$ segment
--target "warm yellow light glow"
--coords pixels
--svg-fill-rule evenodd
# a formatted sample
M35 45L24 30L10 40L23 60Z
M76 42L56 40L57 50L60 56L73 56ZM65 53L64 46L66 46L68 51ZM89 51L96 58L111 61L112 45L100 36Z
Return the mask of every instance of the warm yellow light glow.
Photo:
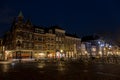
M5 51L6 55L7 55L12 51Z
M103 52L99 51L99 54L102 55L102 53Z
M40 53L37 55L41 56L45 56L45 54L44 53Z
M110 49L112 48L107 48Z
M59 51L62 52L63 52L63 50Z
M42 62L38 64L38 68L44 68L46 64L43 62Z
M52 54L48 54L48 57L52 57L53 55Z
M85 51L85 54L87 54L87 51Z
M96 48L92 48L92 51L96 51Z
M106 48L103 49L106 50Z
M109 51L108 50L108 54L114 55L113 54L113 53Z
M117 56L119 53L120 52L116 52Z

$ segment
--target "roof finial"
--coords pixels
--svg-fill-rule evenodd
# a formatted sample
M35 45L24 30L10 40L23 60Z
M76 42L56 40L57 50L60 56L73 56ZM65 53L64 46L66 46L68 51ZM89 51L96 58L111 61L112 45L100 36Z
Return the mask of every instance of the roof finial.
M23 15L22 11L20 11L18 17L23 17Z
M24 17L22 13L22 11L20 11L18 17L18 22L22 23L21 22L23 21Z

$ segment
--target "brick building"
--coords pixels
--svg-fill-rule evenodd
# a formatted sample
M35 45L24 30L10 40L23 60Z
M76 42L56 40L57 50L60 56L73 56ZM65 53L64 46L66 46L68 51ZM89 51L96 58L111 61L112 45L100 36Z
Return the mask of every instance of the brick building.
M3 41L5 48L5 59L19 59L34 58L39 59L48 57L49 58L63 58L61 57L68 58L72 58L72 57L76 58L80 53L80 47L79 47L81 43L81 39L74 34L75 35L69 34L67 34L64 29L63 29L58 26L53 26L48 28L41 26L37 26L33 25L29 18L26 22L22 13L23 12L20 12L17 18L14 19L12 24L11 29L10 31L6 33L3 39Z

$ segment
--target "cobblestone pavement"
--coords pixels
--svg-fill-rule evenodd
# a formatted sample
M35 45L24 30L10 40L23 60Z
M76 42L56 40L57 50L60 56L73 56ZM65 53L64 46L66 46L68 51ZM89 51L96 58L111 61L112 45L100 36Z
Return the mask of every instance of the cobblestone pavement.
M120 64L100 64L102 63L96 64L82 64L75 62L47 62L41 61L43 62L30 62L10 63L3 63L5 62L0 63L0 80L120 80Z

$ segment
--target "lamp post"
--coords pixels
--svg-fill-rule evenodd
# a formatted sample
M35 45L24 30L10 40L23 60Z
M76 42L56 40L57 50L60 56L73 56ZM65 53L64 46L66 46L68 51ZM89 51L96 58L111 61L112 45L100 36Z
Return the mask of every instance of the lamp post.
M64 56L62 48L60 51L60 58L63 58Z

